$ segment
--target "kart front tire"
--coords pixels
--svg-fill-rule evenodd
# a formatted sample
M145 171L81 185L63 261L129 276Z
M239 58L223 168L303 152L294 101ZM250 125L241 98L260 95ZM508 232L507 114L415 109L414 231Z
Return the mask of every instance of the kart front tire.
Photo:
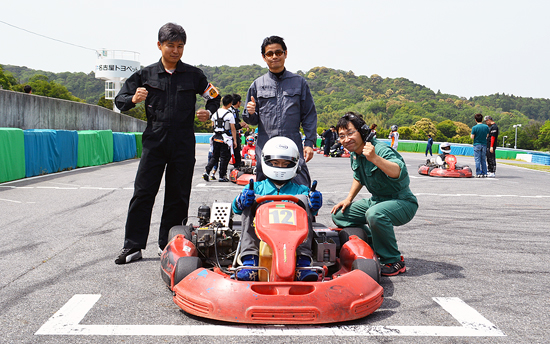
M379 284L380 282L380 264L376 261L372 259L356 259L352 264L352 270L356 270L357 269L362 271L368 275L372 278Z
M191 231L192 233L193 227L191 226L187 226L179 225L171 228L169 232L168 241L170 242L173 238L179 234L183 235L187 240L191 241L192 236Z
M176 285L188 275L199 268L202 267L202 263L199 257L191 256L185 256L179 258L176 264L174 275L174 286Z

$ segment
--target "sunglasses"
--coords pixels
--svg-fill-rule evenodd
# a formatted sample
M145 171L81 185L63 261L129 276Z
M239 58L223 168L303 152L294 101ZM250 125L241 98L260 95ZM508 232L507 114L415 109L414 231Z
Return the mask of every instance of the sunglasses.
M268 51L263 55L270 58L274 56L272 55L276 55L278 57L282 56L284 53L284 51L282 50L276 50L275 52L271 51Z

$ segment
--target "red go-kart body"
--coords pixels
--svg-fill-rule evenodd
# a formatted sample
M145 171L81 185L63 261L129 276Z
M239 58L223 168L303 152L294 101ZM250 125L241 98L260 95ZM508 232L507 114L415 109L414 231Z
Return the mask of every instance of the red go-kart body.
M418 172L419 174L437 177L466 178L473 177L471 168L468 166L456 166L457 161L456 156L449 154L445 156L445 167L436 165L429 163L424 164L419 166Z
M256 181L256 175L251 172L252 171L247 171L238 169L234 169L230 172L229 177L230 181L237 184L238 185L245 185L249 184L250 180Z
M177 235L172 239L163 252L161 259L161 270L163 277L174 293L174 302L185 312L202 317L231 322L265 324L316 324L349 321L367 316L380 307L383 301L383 289L373 277L358 266L363 264L380 267L376 257L370 246L364 241L352 234L339 251L339 270L327 276L328 266L316 268L321 271L318 281L312 282L295 282L296 248L308 235L307 215L304 209L298 205L287 201L295 202L299 200L292 196L264 196L257 199L258 203L272 201L260 205L256 213L256 233L272 250L271 265L267 267L269 281L241 281L233 279L218 268L209 269L198 268L179 281L177 275L179 260L196 259L198 251L191 242L182 235Z
M242 159L243 166L238 168L233 169L230 173L229 176L230 181L239 185L247 185L251 179L254 181L256 181L255 169L256 163L255 151L251 149L248 152L249 158Z

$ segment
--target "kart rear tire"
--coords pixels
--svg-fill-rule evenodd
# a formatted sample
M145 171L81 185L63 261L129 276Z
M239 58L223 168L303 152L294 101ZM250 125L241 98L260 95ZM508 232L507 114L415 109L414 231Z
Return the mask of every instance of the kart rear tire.
M352 264L352 270L356 270L357 269L362 271L368 275L379 284L380 282L380 264L376 261L372 259L356 259Z
M339 237L341 245L345 244L349 239L350 236L355 235L361 239L362 240L368 243L367 239L367 235L363 229L358 227L347 227L342 229L339 233Z
M199 257L191 256L183 256L185 257L180 257L176 263L174 275L174 286L176 285L188 275L199 268L202 267L202 263Z

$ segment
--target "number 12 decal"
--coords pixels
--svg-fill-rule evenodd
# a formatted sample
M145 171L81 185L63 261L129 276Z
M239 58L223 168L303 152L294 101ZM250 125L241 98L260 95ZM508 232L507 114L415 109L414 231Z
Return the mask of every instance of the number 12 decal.
M283 224L296 225L295 215L295 211L294 210L284 209L270 209L269 212L269 223L272 224Z

